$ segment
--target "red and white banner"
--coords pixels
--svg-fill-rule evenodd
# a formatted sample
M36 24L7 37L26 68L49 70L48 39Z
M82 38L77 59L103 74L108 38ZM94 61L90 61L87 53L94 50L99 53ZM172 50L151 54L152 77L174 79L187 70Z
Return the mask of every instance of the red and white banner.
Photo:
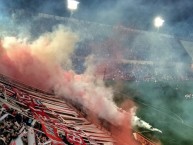
M25 104L26 105L28 105L32 103L32 100L30 96L19 93L16 93L16 97L17 101L19 101Z
M47 136L52 142L53 145L66 145L64 143L58 135L57 133L57 129L52 125L48 124L50 125L46 124L44 124L44 122L41 122L42 126L42 129Z
M41 101L39 99L33 98L32 97L32 101L34 105L34 106L43 107L45 107L45 105L43 105Z
M61 123L55 123L55 126L64 132L66 137L69 142L75 145L86 145L84 141L80 135L79 135L81 132L74 130L70 130L68 127Z
M8 97L14 95L15 93L15 92L9 89L6 89L6 94Z
M86 145L83 139L82 140L82 136L81 138L78 134L74 133L67 133L66 131L66 137L69 142L74 145Z
M80 135L80 132L71 129L66 126L62 123L58 122L55 120L50 118L46 112L44 111L49 111L49 109L40 101L42 100L37 99L34 97L30 95L23 93L20 91L16 89L13 89L13 90L16 94L16 99L21 102L28 106L29 106L30 109L35 119L41 122L42 128L43 131L46 135L51 141L53 145L66 145L58 135L57 130L57 128L61 128L59 129L62 130L66 137L67 141L74 145L86 145L83 139ZM34 132L32 128L31 127L28 131L28 141L29 145L35 145L35 139ZM52 116L53 114L56 118L60 117L53 113ZM69 113L72 113L72 111L69 111ZM70 117L74 119L76 117ZM15 142L16 144L16 139Z
M45 121L46 121L50 119L50 117L45 113L43 109L39 109L33 108L35 107L30 105L30 109L35 118L36 119L42 121L40 120Z

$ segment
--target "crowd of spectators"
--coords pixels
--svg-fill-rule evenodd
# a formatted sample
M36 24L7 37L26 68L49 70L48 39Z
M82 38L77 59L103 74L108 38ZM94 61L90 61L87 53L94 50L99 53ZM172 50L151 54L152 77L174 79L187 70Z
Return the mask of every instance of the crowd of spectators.
M21 130L24 124L24 121L26 121L26 120L22 121L21 119L21 117L22 119L21 114L19 114L16 110L7 108L8 109L6 109L2 107L0 107L1 109L0 116L3 117L4 115L5 119L1 120L0 123L0 137L1 135L0 141L1 139L0 144L2 145L6 144L4 145L10 144L11 141L17 138L19 134L20 134L22 130Z
M41 130L41 124L38 122L33 122L35 121L34 119L24 115L16 110L12 109L5 105L1 106L0 107L0 119L1 117L0 124L0 144L3 145L8 145L12 142L10 141L16 140L20 135L24 145L28 145L27 132L29 127L33 127L35 132L36 142L37 145L42 145L47 142L47 145L49 145L49 140L47 136Z
M45 31L51 31L52 27L58 24L62 24L66 25L76 32L81 36L81 40L76 46L75 53L72 57L74 69L81 73L84 72L85 66L84 67L85 58L91 54L95 56L96 59L117 59L121 61L123 59L127 60L142 61L149 61L157 63L163 62L166 63L172 63L181 62L186 63L190 61L190 57L186 51L177 39L171 36L161 35L157 35L157 34L133 30L119 26L114 27L106 25L99 24L73 19L64 18L58 19L53 16L45 15L47 16L42 15L42 16L36 19L34 26L38 33ZM162 66L157 67L144 64L143 65L133 64L128 64L126 68L122 69L122 65L118 66L114 72L107 76L107 78L122 78L126 79L147 80L167 80L179 78L180 79L187 79L189 75L183 73L181 74L177 72L183 72L174 66L171 70ZM37 30L42 29L44 30Z
M7 85L6 86L6 87L2 84L0 84L0 145L8 145L13 141L17 140L19 138L21 139L24 145L28 145L30 129L34 130L35 138L35 143L38 145L51 145L52 143L50 139L48 137L45 131L45 128L49 127L53 128L47 124L57 123L55 122L62 123L58 118L51 113L51 115L47 110L46 114L51 118L45 122L48 122L45 124L39 123L40 119L35 119L33 115L34 114L32 110L21 101L18 101L19 97L17 96L22 94L18 94L18 90ZM57 136L67 145L69 145L73 144L71 140L65 135L72 135L71 133L76 131L76 129L72 127L64 125L67 130L69 131L68 133L63 131L62 130L57 128L55 134ZM83 141L87 144L89 144L89 139L87 138ZM8 91L4 88L8 88L7 87L12 91L8 93ZM37 109L42 107L35 106L36 110Z
M144 61L149 60L156 61L160 59L166 59L174 62L179 61L183 61L189 57L187 53L183 47L177 39L171 36L163 35L159 35L156 33L140 31L127 28L120 26L113 26L90 22L78 20L77 19L61 17L47 14L39 13L33 13L27 12L23 10L15 10L10 15L13 20L12 24L13 23L17 23L21 25L25 28L29 29L30 34L36 38L43 33L52 31L54 27L60 24L64 25L68 27L73 31L77 33L81 36L80 38L82 43L77 46L77 50L79 50L78 54L82 55L91 53L92 51L101 53L102 50L103 54L106 50L110 50L106 53L113 56L115 50L121 52L123 59L134 60L142 60ZM14 31L21 31L14 28ZM87 47L86 49L82 49L82 47ZM26 14L28 19L26 21ZM165 53L167 55L167 59L166 57Z
M104 75L104 79L109 79L118 80L123 79L121 80L142 81L158 81L181 80L188 80L192 79L191 73L193 72L189 69L189 66L183 65L179 67L174 65L172 66L164 66L149 64L123 64L125 65L117 64L119 65L107 68L106 69L102 75Z
M18 138L19 135L24 145L28 145L28 141L27 134L29 127L32 127L34 129L35 135L35 140L37 145L42 145L46 143L46 145L51 145L49 138L48 138L42 130L42 127L40 123L35 119L33 117L32 113L28 107L24 106L23 106L18 102L16 100L16 93L14 93L11 95L9 97L7 93L6 95L4 88L6 87L1 85L0 96L0 98L7 102L8 102L16 107L6 105L6 103L1 102L0 105L0 145L9 145L10 143Z
M44 145L42 144L51 145L51 141L49 139L44 133L37 131L35 131L36 144L39 145Z
M73 31L80 35L80 42L76 44L75 52L72 57L73 68L76 72L80 73L84 72L85 68L84 63L87 56L91 54L97 59L105 58L106 59L120 59L142 61L163 62L161 61L170 62L188 62L190 57L186 51L181 44L179 40L171 36L164 35L160 35L150 32L146 32L142 31L134 30L120 26L113 26L83 21L71 18L66 18L47 14L39 13L34 14L27 13L23 10L15 10L11 15L13 18L14 23L22 23L25 27L25 23L23 23L23 19L25 15L32 18L29 23L26 23L26 26L30 25L29 30L31 35L35 38L46 32L52 31L55 26L62 24L68 27ZM139 79L150 78L154 80L160 77L159 79L175 79L177 75L171 74L161 74L150 66L146 65L135 65L130 66L123 70L118 67L116 71L112 74L106 77L117 78L116 77L128 79L134 78ZM182 76L185 78L187 76Z

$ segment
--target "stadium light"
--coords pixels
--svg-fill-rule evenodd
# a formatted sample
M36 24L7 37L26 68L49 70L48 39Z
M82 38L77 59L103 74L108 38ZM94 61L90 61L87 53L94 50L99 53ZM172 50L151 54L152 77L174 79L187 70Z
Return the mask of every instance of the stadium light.
M154 25L157 29L158 27L158 31L161 26L163 26L164 22L164 20L160 17L156 17L154 20Z
M75 0L69 0L67 1L68 9L72 11L73 11L77 9L78 7L79 2Z

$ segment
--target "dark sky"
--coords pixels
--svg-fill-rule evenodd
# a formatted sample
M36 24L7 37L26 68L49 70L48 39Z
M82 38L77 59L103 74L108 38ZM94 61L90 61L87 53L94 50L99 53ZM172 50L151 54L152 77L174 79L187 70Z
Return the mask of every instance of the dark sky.
M75 13L74 11L73 17L78 19L91 21L108 24L117 25L123 25L127 27L139 29L144 30L151 30L155 29L153 26L153 21L154 17L159 16L163 17L165 21L164 27L162 27L160 31L164 33L169 33L187 36L188 35L193 35L193 0L80 0L79 8ZM69 12L66 8L66 0L1 0L4 4L0 3L6 8L8 7L15 8L24 8L32 11L43 12L54 14L62 16L69 16Z

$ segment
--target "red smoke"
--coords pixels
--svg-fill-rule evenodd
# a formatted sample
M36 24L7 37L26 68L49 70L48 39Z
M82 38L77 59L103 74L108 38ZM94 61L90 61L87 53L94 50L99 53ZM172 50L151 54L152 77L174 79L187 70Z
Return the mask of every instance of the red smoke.
M116 139L117 141L116 145L140 145L140 143L136 142L136 140L131 136L133 136L132 132L133 133L131 129L131 126L128 125L128 118L125 118L125 119L121 126L115 127L111 127L111 132Z
M133 137L133 133L131 123L131 119L133 113L135 113L131 111L131 107L132 109L135 105L131 100L127 100L125 104L124 102L122 107L122 105L120 106L124 109L119 110L124 114L124 118L120 126L111 126L111 131L113 135L118 141L119 142L115 145L139 145L139 143L135 141ZM128 110L128 112L127 112L124 110Z
M46 62L42 62L40 59L33 55L31 53L28 48L14 48L8 52L4 51L3 53L1 50L0 54L1 52L0 63L1 61L0 68L0 73L4 74L12 78L20 81L27 84L43 89L49 89L51 84L48 83L53 75L56 74L56 73L59 68L59 66L53 66L52 71L47 66ZM2 46L0 46L1 48L2 50Z
M113 101L113 92L110 88L106 88L102 80L99 80L92 75L88 74L77 75L72 71L66 71L61 67L61 63L67 63L73 50L72 49L76 43L77 39L74 35L69 32L65 32L63 29L59 28L59 30L53 32L42 36L32 44L28 44L15 40L9 44L6 39L0 42L0 73L8 76L19 81L32 86L45 90L54 89L56 94L66 97L70 98L74 101L76 101L82 105L86 108L88 108L100 117L105 119L112 123L116 126L111 128L112 132L120 142L124 142L130 145L134 145L130 123L129 122L131 115L129 115L126 117L119 111L117 109Z

